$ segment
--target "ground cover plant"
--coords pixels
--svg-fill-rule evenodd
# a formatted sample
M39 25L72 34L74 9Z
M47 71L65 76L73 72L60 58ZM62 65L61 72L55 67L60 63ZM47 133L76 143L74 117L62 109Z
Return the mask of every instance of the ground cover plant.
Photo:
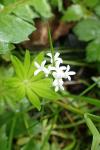
M1 0L0 3L0 80L0 150L56 150L54 149L63 150L100 150L100 48L100 0Z

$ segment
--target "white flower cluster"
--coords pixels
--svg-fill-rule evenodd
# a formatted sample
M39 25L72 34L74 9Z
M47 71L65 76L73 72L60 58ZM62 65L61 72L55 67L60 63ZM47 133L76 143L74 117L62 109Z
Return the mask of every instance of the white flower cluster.
M34 63L37 69L34 73L35 77L39 72L43 71L41 72L45 72L44 73L47 78L49 74L53 76L54 79L53 84L53 85L55 88L56 93L58 90L64 90L64 88L63 83L64 85L63 79L68 79L70 82L71 78L70 75L75 75L75 72L74 71L70 71L70 67L68 64L66 68L66 66L62 66L60 65L64 62L63 61L59 56L61 54L57 52L54 56L54 60L52 57L52 55L53 54L49 53L46 55L49 56L51 60L50 59L51 65L48 66L48 68L45 67L46 61L45 59L41 64L40 66L37 62ZM54 62L54 67L53 64L53 60Z

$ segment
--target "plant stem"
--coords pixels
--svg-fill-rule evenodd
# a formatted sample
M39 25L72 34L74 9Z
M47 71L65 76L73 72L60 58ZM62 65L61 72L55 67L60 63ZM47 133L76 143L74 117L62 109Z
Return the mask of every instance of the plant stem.
M54 50L52 41L50 27L49 29L49 24L48 27L48 35L50 44L51 52L52 56L53 66L55 65L54 58Z
M90 91L90 90L96 86L96 83L93 83L93 84L83 91L80 95L81 96L85 95L86 93Z
M81 115L84 115L84 112L83 111L73 107L72 106L67 104L60 101L56 101L55 103L70 111Z

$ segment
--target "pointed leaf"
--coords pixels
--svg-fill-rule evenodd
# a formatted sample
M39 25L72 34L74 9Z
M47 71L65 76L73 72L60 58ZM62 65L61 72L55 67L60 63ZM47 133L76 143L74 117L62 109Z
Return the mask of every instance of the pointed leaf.
M35 90L35 94L36 93L41 97L43 97L49 99L54 99L52 100L57 99L61 99L61 97L58 93L54 92L55 91L51 88L52 86L52 79L48 78L47 79L43 79L32 83L32 88L34 92Z
M17 75L20 79L23 79L25 72L23 65L19 59L15 56L11 56L11 60L15 69L15 71Z
M26 50L24 62L25 74L26 77L27 75L27 74L30 68L30 54L28 50Z
M44 52L42 52L38 54L36 58L35 56L35 58L32 62L30 69L28 73L28 78L32 77L33 75L34 77L34 71L36 70L36 66L35 68L34 63L35 61L39 63L40 65L41 63L44 59Z
M40 101L38 97L31 89L27 89L26 92L27 92L27 96L31 103L39 110L41 109L41 106Z

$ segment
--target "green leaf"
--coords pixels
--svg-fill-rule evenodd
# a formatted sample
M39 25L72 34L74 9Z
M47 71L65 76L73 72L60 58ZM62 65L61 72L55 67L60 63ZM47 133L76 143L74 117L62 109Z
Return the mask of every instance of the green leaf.
M99 122L100 122L100 117L90 114L86 113L85 112L84 117L85 118L88 128L89 126L89 129L93 135L93 140L91 150L99 150L100 148L100 134L96 127L92 121L91 119L97 118L99 119L95 120L97 119L94 120Z
M19 43L23 41L28 40L28 35L32 33L33 30L34 32L35 28L35 27L27 22L26 22L23 20L13 15L0 15L0 39L2 42L9 43L9 42L12 43Z
M90 43L89 44L86 49L87 58L86 58L88 62L100 62L100 41L98 40L96 40Z
M38 95L41 97L53 100L61 99L61 97L58 93L54 92L54 91L51 87L51 81L48 81L48 78L47 80L45 79L43 80L41 80L39 84L39 81L33 83L32 85L32 89L36 94L37 92L37 96Z
M42 87L45 82L45 88L52 87L52 84L53 80L49 78L45 78L47 79L42 79L38 81L34 82L33 81L33 86L38 86Z
M100 21L96 19L86 19L81 21L75 26L74 31L76 35L77 35L79 39L85 41L89 41L97 38L100 37Z
M28 50L27 50L25 54L24 64L25 72L26 77L28 73L30 68L30 54Z
M35 57L34 61L38 62L40 64L44 59L44 52L43 51L41 52Z
M35 61L39 63L40 65L41 63L44 59L44 52L42 52L38 54L32 62L30 68L29 72L28 73L28 78L32 77L33 75L34 77L34 71L36 70L36 66L35 68L34 63Z
M39 110L41 109L41 106L40 101L37 95L35 93L34 94L32 90L27 88L27 91L26 89L27 96L30 101L33 105L34 106Z
M23 65L19 59L15 56L11 56L11 60L15 69L15 71L17 75L20 79L23 79L25 74L24 66Z
M91 8L96 6L98 4L99 0L83 0L83 3L87 6Z
M83 16L84 18L84 10L82 6L78 4L74 4L76 5L72 5L69 7L68 8L65 12L63 17L62 18L63 21L76 21L80 20Z
M37 12L43 17L45 18L49 18L52 17L51 8L47 0L40 0L42 1L38 0L32 0L32 3L31 3L36 11Z
M12 44L3 42L0 42L0 54L5 54L14 49L16 47Z
M36 18L39 17L37 13L33 11L29 5L27 4L23 6L24 5L22 5L14 9L13 12L15 14L20 18L24 20L29 22L33 22L33 18L34 19Z

